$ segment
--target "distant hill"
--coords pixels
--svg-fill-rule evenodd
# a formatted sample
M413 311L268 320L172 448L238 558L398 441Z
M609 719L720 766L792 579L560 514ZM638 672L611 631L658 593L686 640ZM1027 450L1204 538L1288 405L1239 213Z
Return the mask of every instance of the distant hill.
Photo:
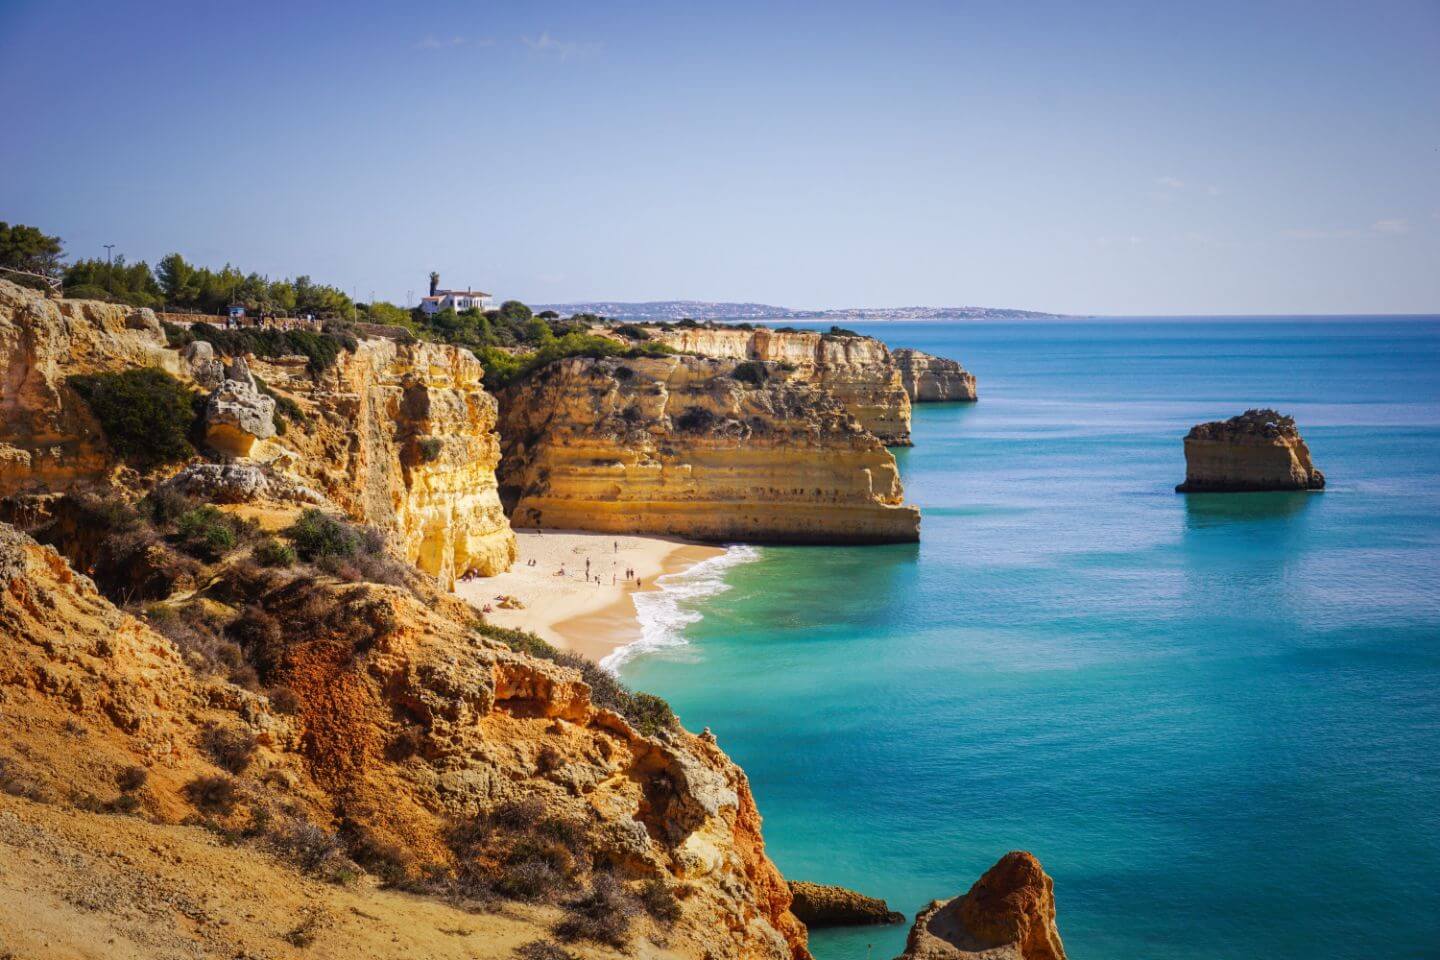
M968 320L1010 321L1055 319L1064 315L1003 308L975 307L932 307L848 308L813 311L756 303L718 302L683 300L635 302L600 301L533 305L535 311L552 310L560 314L589 313L626 321L674 321L686 318L698 320L737 321L880 322L899 320L923 320L927 321Z

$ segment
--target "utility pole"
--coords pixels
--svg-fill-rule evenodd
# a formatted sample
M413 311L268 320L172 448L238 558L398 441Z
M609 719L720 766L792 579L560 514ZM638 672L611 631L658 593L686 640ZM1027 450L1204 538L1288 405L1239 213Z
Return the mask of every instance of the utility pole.
M115 244L103 244L102 246L107 250L107 266L111 265L112 261L111 253Z

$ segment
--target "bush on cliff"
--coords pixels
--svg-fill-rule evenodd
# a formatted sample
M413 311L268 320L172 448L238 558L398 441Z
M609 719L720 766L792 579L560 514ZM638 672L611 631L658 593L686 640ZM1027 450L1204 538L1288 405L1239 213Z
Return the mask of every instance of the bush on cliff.
M761 387L769 378L769 372L765 364L759 361L746 361L738 364L731 374L733 378L741 382Z
M358 347L358 340L344 325L328 328L324 331L263 329L246 328L229 330L198 322L188 328L162 321L169 346L180 347L197 340L210 343L217 353L233 357L253 354L258 357L273 359L279 357L301 355L307 357L307 369L313 374L323 372L335 364L342 352L354 352Z
M143 471L167 464L184 461L196 453L189 438L197 418L197 396L173 376L157 368L140 368L121 371L70 376L66 381L86 403L98 421L112 450L129 464Z

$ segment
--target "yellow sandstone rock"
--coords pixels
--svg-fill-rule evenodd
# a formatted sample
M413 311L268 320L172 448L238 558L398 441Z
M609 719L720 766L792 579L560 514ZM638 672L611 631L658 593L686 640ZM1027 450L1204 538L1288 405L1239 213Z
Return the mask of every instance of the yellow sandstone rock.
M502 492L514 505L514 525L676 535L698 539L810 543L904 542L918 539L919 511L905 504L893 455L827 392L773 364L764 365L763 383L736 379L737 363L687 356L625 360L570 359L555 363L503 392L501 433L506 449L501 465Z
M910 446L911 404L886 345L870 337L805 331L780 331L768 328L688 327L645 327L652 339L681 351L717 359L766 361L793 365L796 379L826 387L866 429L890 446Z

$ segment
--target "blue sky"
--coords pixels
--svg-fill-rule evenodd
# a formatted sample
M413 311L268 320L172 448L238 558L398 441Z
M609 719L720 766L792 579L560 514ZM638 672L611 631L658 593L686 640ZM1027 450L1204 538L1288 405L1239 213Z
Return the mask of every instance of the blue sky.
M102 255L105 242L135 260L178 250L202 263L313 277L398 302L437 268L445 280L535 302L596 298L753 300L802 307L972 304L1108 314L1440 312L1440 2L1057 3L247 3L0 0L0 86L7 106L0 132L0 218L60 233L72 255Z

